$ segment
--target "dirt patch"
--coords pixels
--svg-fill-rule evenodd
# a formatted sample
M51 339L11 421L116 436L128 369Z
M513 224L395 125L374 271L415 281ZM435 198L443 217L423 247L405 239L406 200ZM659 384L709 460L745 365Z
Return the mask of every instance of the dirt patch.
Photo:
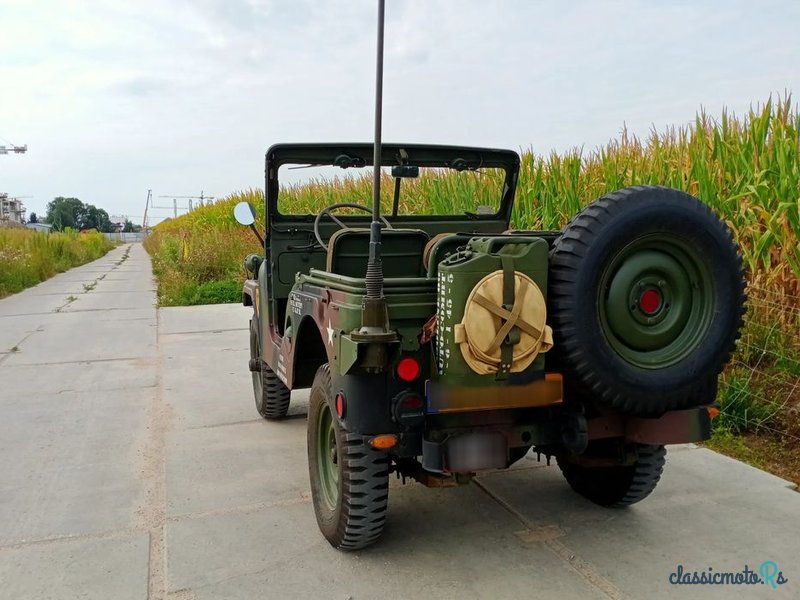
M704 445L709 448L768 472L800 486L800 442L777 433L771 432L748 433L740 435L724 432L718 432Z

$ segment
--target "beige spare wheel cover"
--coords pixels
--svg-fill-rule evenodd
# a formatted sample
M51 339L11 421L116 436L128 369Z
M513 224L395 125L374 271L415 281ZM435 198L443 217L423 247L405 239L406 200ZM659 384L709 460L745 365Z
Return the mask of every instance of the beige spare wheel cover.
M514 306L508 310L503 309L503 270L497 270L478 282L468 297L462 322L455 327L455 340L460 346L463 357L473 371L479 374L496 374L501 361L501 345L502 339L498 339L498 332L511 319L519 335L519 342L513 346L512 362L509 372L520 372L527 368L535 359L538 354L548 351L553 345L551 328L546 325L546 306L544 297L540 289L532 279L523 273L515 272L515 283Z

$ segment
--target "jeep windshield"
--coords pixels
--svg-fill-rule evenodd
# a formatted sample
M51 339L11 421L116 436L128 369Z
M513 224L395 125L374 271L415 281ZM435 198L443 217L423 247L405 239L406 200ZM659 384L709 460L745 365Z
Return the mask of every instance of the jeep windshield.
M518 166L518 156L511 151L470 148L385 144L383 148L381 174L381 215L390 218L394 216L402 218L447 216L474 219L502 219L509 213ZM372 146L368 144L342 146L290 145L273 147L267 157L267 191L272 215L314 217L325 207L339 203L355 203L371 207L373 178ZM340 214L369 219L369 215L357 210L343 209Z

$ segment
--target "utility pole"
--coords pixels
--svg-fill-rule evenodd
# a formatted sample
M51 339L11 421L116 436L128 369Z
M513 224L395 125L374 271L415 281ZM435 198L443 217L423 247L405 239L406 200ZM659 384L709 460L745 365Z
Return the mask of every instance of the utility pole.
M151 200L152 194L152 190L148 188L148 190L142 225L142 229L145 235L147 235L148 221L147 223L148 215L148 210Z
M177 200L175 199L173 199L173 206L174 218L177 218Z
M194 209L193 200L198 200L201 206L205 205L204 201L214 200L215 196L205 196L204 192L202 189L200 195L191 196L187 195L160 195L159 198L173 198L173 208L174 216L177 217L177 209L186 210L190 212ZM176 199L188 199L188 207L177 207ZM157 207L153 206L153 208L161 208Z

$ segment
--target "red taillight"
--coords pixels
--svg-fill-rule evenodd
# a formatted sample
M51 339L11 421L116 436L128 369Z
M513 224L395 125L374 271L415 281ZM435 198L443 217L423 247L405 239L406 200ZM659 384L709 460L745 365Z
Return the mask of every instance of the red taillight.
M343 394L338 393L335 398L335 409L337 414L339 418L343 417L345 410L345 402Z
M408 382L413 381L419 377L421 369L419 364L416 359L409 357L405 357L398 362L396 370L398 377L402 380Z

